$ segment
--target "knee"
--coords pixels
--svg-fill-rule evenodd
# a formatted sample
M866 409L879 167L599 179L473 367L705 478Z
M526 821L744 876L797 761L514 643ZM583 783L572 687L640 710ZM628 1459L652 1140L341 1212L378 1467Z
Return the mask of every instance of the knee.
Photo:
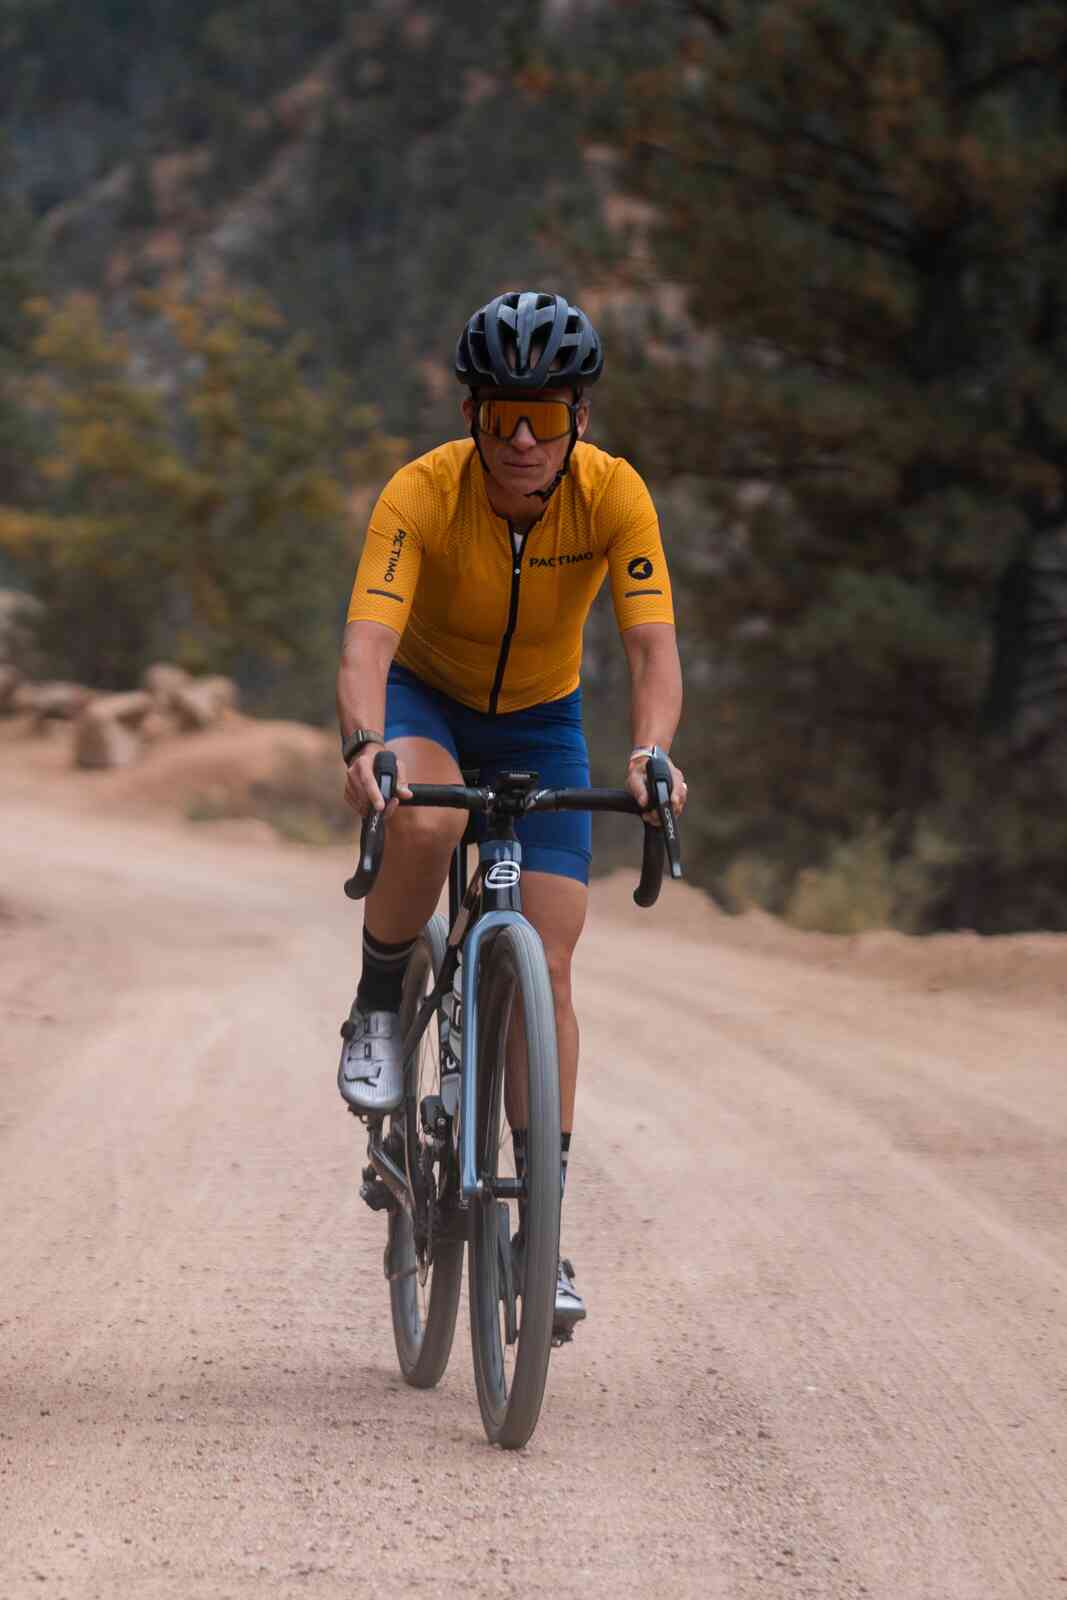
M461 837L467 821L466 814L446 811L434 808L400 807L394 814L389 823L390 842L397 848L420 859L434 859L448 856Z
M557 1006L569 1006L571 1002L571 975L573 949L568 945L561 946L546 944L545 951L548 970Z

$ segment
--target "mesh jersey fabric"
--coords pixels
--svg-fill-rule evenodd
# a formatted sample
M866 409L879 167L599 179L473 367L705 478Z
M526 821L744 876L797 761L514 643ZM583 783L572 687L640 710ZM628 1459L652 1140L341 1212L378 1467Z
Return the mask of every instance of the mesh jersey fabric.
M579 684L583 626L605 576L610 576L615 613L621 631L642 623L674 623L671 589L656 513L645 484L630 464L580 441L573 451L569 472L516 552L508 522L491 511L481 461L471 439L449 442L401 468L385 487L372 513L349 605L348 621L369 620L387 625L401 636L395 659L422 680L471 708L494 713L518 710L567 695Z

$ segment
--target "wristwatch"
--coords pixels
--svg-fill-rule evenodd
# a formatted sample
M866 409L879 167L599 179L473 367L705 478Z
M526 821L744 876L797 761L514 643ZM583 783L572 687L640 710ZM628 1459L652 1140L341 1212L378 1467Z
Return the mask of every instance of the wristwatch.
M342 740L342 757L346 766L350 765L357 755L369 744L385 745L384 735L376 731L358 727Z

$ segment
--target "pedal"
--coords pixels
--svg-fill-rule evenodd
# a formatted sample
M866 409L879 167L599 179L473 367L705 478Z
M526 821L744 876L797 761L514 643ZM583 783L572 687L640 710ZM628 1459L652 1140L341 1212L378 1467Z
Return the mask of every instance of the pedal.
M426 1135L439 1139L447 1138L449 1126L449 1118L440 1095L429 1095L423 1098L420 1107L421 1124Z
M360 1196L372 1211L393 1211L396 1207L396 1201L390 1190L377 1174L372 1166L368 1165L363 1172L363 1182L360 1189Z
M405 1163L405 1145L403 1133L395 1121L388 1134L382 1143L382 1149L392 1162L403 1169Z

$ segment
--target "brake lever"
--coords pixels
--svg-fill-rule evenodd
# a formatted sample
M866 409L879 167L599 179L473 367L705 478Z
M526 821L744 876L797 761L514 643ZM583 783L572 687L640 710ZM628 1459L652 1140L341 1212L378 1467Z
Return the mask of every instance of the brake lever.
M380 811L371 811L362 820L359 860L356 871L344 886L346 895L354 900L364 898L373 886L380 868L385 846L385 807ZM373 765L374 776L387 807L394 793L397 780L397 763L395 754L387 749L376 753Z
M680 855L680 843L676 818L670 802L672 783L669 763L665 754L658 750L648 757L645 770L645 777L659 820L671 878L677 880L683 876Z

